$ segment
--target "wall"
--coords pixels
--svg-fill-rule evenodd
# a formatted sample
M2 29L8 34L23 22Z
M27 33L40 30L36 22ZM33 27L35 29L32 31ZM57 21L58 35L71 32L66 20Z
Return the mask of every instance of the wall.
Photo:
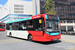
M40 13L40 0L32 0L32 5L33 15L41 14Z
M4 6L2 8L2 13L1 18L5 19L6 18L8 17L9 20L9 17L14 17L14 15L32 15L32 2L19 0L8 0ZM23 5L23 7L16 7L13 5ZM23 10L15 10L15 8L23 8ZM23 11L23 13L14 13L14 11L21 12Z
M1 18L1 7L0 9L0 20Z

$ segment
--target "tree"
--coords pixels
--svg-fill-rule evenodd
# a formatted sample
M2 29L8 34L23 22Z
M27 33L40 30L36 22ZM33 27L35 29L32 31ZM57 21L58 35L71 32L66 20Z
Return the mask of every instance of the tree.
M47 0L43 7L44 8L46 9L44 11L49 14L54 14L55 15L56 14L55 9L55 5L54 1L50 0Z

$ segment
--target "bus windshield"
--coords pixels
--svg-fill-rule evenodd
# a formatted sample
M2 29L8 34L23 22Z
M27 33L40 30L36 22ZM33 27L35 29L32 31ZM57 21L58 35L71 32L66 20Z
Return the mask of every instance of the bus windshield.
M48 32L60 31L59 20L53 20L47 19L46 22L46 27Z

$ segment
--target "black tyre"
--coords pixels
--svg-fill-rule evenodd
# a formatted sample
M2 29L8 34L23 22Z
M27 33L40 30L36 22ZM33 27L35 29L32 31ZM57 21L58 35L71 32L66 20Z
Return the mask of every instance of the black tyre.
M29 41L32 41L32 35L29 35L28 38Z
M12 37L11 31L9 34L9 37Z

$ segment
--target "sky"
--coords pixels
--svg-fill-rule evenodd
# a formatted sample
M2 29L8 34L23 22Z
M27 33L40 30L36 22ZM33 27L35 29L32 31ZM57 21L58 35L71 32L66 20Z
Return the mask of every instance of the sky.
M9 0L0 0L0 7L1 7ZM31 0L23 0L26 1L33 1Z

